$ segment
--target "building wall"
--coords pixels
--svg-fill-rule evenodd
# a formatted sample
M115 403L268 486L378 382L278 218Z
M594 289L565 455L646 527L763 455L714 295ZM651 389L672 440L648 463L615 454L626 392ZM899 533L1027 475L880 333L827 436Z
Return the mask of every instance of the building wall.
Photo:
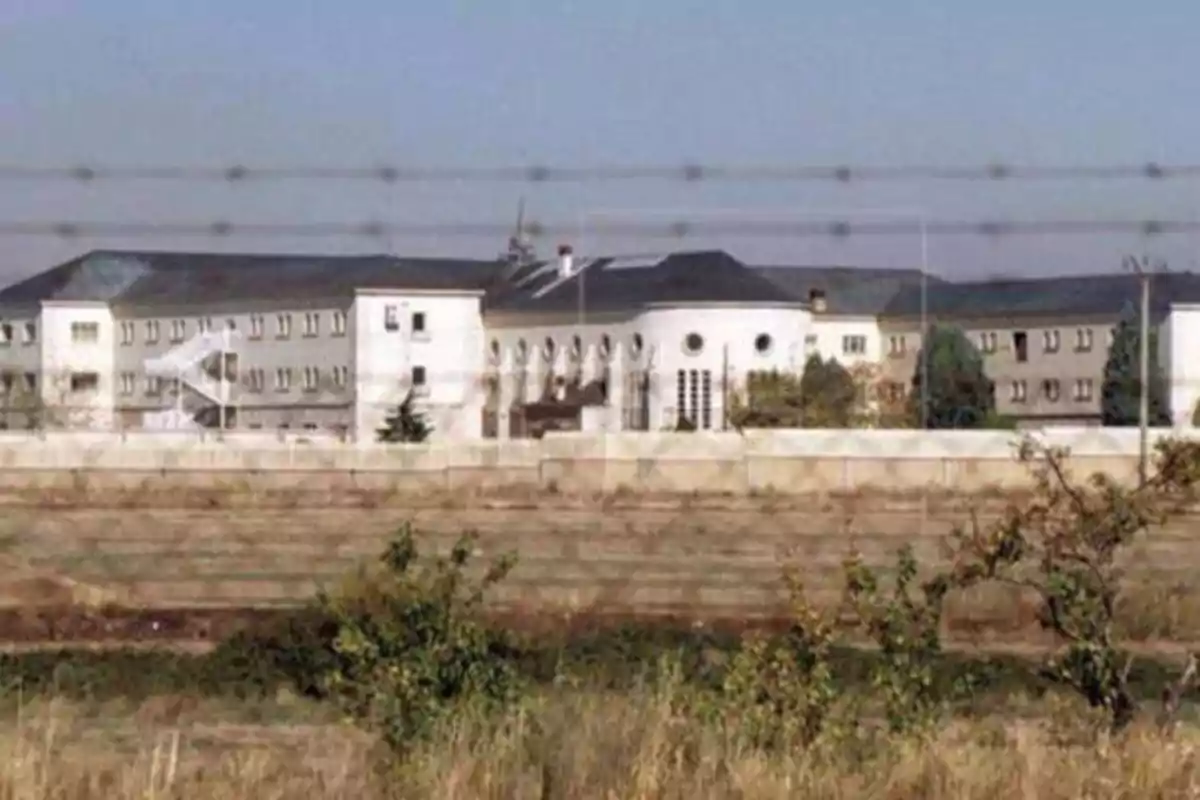
M1159 328L1159 360L1168 389L1168 396L1174 425L1190 425L1200 399L1200 359L1192 345L1200 342L1200 306L1179 304L1172 306Z
M434 426L435 437L481 437L483 396L480 386L484 374L486 338L481 315L481 293L429 293L394 291L360 291L356 296L350 312L350 333L354 356L355 407L353 429L357 436L368 438L382 425L385 417L402 401L410 389L415 389L420 406ZM413 331L417 314L423 315L425 331ZM424 387L415 383L423 375ZM397 324L392 328L388 323L394 318Z
M148 380L144 372L145 360L165 354L198 335L204 322L213 330L231 327L236 331L237 379L231 394L239 428L290 428L350 426L353 387L350 378L353 355L349 330L349 299L303 303L249 305L240 303L218 306L182 308L121 308L116 311L115 359L118 403L126 419L135 423L143 413L169 408L177 402L173 392ZM308 328L310 318L315 328Z
M55 418L53 425L58 426L102 429L112 427L114 421L113 318L110 310L105 304L56 302L43 304L39 319L41 372L39 380L40 400ZM95 334L84 337L76 333L85 329ZM86 388L75 384L86 379L90 382Z
M1098 415L1102 376L1115 318L1098 316L1071 320L1036 318L963 318L930 320L960 328L982 354L986 374L994 382L997 412L1014 417L1081 422L1094 419ZM920 349L921 322L915 319L884 319L879 323L885 352L884 364L887 378L906 387L910 385ZM904 336L909 345L900 352L890 347L892 337ZM1015 335L1025 334L1025 360L1019 358Z
M879 321L872 317L854 317L813 312L811 326L804 343L804 352L800 359L800 367L810 354L817 354L823 359L834 359L844 366L850 367L862 364L877 364L884 355L884 344Z

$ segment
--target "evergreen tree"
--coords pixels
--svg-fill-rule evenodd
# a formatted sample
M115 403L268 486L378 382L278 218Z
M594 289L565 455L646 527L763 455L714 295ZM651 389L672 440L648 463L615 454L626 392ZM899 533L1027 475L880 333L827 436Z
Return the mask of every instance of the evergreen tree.
M394 413L385 418L384 426L377 430L377 441L385 443L417 443L424 442L432 432L433 428L425 419L425 415L417 411L414 406L414 396L411 389Z
M918 426L932 429L953 428L982 428L996 425L994 389L985 372L981 354L960 329L933 324L929 327L914 371L910 400ZM923 385L927 377L929 386Z
M1141 385L1140 372L1140 322L1138 313L1127 307L1117 325L1105 365L1101 393L1101 416L1103 426L1139 426ZM1154 425L1170 425L1170 419L1165 398L1165 387L1158 359L1156 331L1151 330L1149 338L1149 424Z
M857 406L858 386L849 371L833 358L824 361L814 353L807 361L799 383L802 421L802 426L809 428L843 428L852 426Z

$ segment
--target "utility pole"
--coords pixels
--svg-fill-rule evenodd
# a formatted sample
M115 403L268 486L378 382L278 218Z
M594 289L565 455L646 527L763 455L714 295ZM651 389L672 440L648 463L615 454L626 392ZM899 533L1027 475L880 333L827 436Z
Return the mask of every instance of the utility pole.
M1148 442L1149 417L1150 351L1149 343L1150 333L1150 303L1151 277L1154 272L1166 270L1162 262L1152 264L1148 256L1137 257L1129 256L1124 261L1125 268L1138 276L1140 285L1139 380L1139 459L1138 468L1139 486L1145 485L1148 480L1149 447Z

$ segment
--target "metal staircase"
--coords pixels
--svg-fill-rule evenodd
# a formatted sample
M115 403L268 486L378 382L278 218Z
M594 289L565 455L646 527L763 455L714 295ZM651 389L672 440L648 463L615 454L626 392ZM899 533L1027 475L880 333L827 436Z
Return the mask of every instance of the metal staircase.
M219 411L232 405L236 376L231 380L223 379L226 354L235 353L234 344L239 335L235 330L226 330L201 333L161 355L144 361L145 375L176 382L179 388L176 397L176 419L184 410L184 388L189 389L205 401L188 416L199 422L201 417L211 418L213 409Z

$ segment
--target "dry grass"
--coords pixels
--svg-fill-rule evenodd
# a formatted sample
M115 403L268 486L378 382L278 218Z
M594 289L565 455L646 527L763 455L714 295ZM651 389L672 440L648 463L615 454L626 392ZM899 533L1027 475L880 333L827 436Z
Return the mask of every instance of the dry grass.
M1200 797L1200 731L1188 728L1167 736L1141 728L1117 741L1099 740L1062 721L1061 708L1043 708L1041 718L1016 713L975 721L955 721L942 727L930 741L861 737L776 756L760 754L680 713L677 698L669 689L650 689L618 696L579 692L540 697L504 720L462 719L419 753L407 769L385 768L378 748L364 737L337 727L262 726L255 730L188 723L183 727L152 726L134 718L124 721L142 733L134 740L81 724L77 710L54 703L13 723L0 736L0 797L126 800L153 798L305 798L437 798L441 800L536 798L926 798L930 800L973 800L977 798Z

